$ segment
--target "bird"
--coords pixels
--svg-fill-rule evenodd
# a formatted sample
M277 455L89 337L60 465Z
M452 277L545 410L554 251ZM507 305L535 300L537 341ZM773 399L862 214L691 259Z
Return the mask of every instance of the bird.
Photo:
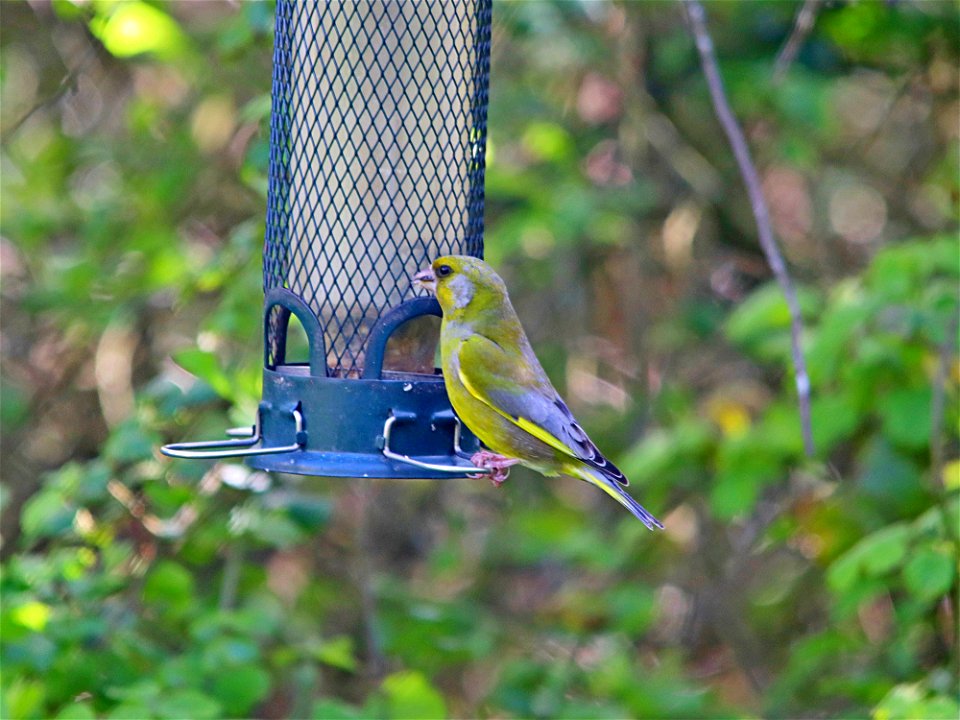
M413 285L436 296L442 311L440 338L441 367L447 393L455 413L486 446L470 458L474 465L489 472L491 479L498 488L506 478L510 467L520 464L548 477L566 475L591 483L607 493L651 530L664 525L627 493L628 479L597 447L584 431L550 381L537 358L509 298L505 283L487 263L473 256L449 255L440 257L412 277Z

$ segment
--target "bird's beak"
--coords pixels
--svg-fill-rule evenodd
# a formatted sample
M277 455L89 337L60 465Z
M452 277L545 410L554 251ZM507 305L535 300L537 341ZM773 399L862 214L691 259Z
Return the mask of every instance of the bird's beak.
M436 293L436 278L431 268L427 268L414 275L412 279L414 286L428 291L431 293Z

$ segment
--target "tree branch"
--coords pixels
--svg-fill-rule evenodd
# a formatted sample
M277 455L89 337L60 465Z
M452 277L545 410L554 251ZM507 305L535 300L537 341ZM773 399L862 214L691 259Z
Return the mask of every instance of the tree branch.
M724 90L715 55L713 43L706 25L705 12L699 0L684 0L693 35L716 114L728 138L747 189L758 231L759 241L768 263L784 295L789 309L791 332L791 346L805 452L811 458L815 452L810 413L810 383L801 344L803 326L799 304L793 283L773 234L770 218L757 170L753 163L743 134L732 112Z
M367 656L366 672L368 677L379 680L385 675L387 668L387 660L383 652L382 644L378 629L379 625L376 593L373 587L373 571L370 558L370 531L371 511L378 488L367 483L358 483L351 494L351 501L356 504L356 521L354 528L355 552L354 575L360 597L360 609L364 632Z
M13 137L32 116L39 111L53 105L68 93L74 90L79 77L96 54L95 48L90 46L84 54L75 68L69 71L61 80L57 88L53 93L39 101L29 109L17 120L12 123L9 128L0 131L0 146L7 147Z
M775 62L773 77L773 83L778 84L782 82L795 59L804 41L814 25L815 19L821 0L805 0L797 14L792 31L779 52Z

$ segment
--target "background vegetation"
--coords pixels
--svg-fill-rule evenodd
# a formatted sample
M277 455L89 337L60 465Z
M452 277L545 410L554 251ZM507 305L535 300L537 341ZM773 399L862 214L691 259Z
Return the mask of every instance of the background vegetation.
M517 472L499 492L483 481L416 483L268 478L237 465L171 462L156 452L162 441L220 436L224 427L250 423L259 395L260 254L264 221L273 6L259 2L53 2L3 3L2 98L2 707L4 718L405 717L957 717L958 423L958 17L953 2L833 2L823 5L795 63L775 82L774 62L800 6L793 2L710 3L707 8L727 88L761 171L777 234L802 292L817 458L803 457L788 351L787 311L761 255L741 180L714 116L681 9L676 3L534 2L495 5L486 256L502 271L542 361L584 425L633 480L635 493L666 522L666 533L651 534L608 499L582 484Z

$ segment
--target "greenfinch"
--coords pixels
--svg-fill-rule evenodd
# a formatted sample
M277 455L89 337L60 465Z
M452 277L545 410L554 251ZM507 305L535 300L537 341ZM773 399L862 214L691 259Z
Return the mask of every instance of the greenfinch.
M661 523L625 491L628 481L621 471L598 450L555 390L534 353L510 301L504 282L488 264L469 256L443 256L413 277L414 284L436 295L443 312L440 340L441 363L446 388L454 411L486 447L471 458L475 465L488 470L496 486L505 480L509 467L519 463L546 476L569 475L597 486L619 502L650 529L663 527Z

